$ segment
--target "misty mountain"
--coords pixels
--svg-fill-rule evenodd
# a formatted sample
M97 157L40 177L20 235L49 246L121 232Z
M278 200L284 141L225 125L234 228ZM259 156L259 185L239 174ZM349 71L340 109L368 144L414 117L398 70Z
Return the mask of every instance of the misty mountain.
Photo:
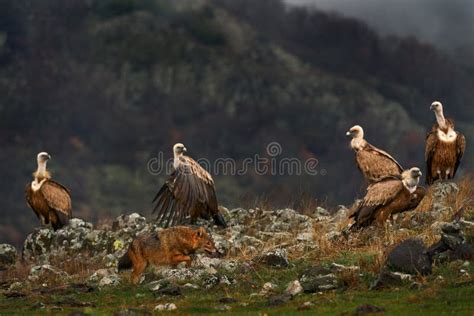
M382 35L413 36L422 41L430 43L444 50L454 57L457 62L474 66L474 24L474 2L469 0L455 0L451 1L439 0L390 0L386 1L372 0L360 0L356 1L346 0L286 0L288 4L313 6L324 11L334 11L349 17L357 18L367 23Z

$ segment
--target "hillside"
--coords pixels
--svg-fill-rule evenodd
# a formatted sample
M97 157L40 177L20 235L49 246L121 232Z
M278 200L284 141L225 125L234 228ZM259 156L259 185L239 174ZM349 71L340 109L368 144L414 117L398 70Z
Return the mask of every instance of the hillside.
M0 16L0 174L4 180L0 186L0 194L3 198L0 240L18 244L39 224L33 213L25 204L23 190L36 166L35 155L44 149L54 157L49 166L55 179L72 189L75 215L88 221L99 222L133 209L149 217L152 198L166 174L154 175L147 170L148 163L162 152L165 160L171 157L171 146L178 141L185 143L191 156L205 159L232 158L241 167L247 158L257 155L268 158L267 145L278 141L283 153L276 158L294 157L300 160L318 159L317 175L260 175L254 168L242 175L216 174L216 186L220 203L232 207L269 203L283 207L303 208L306 202L324 204L332 209L339 204L350 204L358 194L363 183L345 139L345 130L357 123L363 125L370 141L394 154L404 166L423 165L424 134L434 120L428 106L433 99L441 99L468 139L468 151L463 163L464 173L473 169L472 139L474 111L471 105L474 72L457 65L431 47L410 39L382 39L360 22L320 12L309 12L302 9L287 10L276 1L179 1L149 0L138 2L126 0L17 1L4 0Z
M383 312L387 315L427 315L440 314L471 315L474 310L473 293L474 223L473 178L433 185L427 198L416 211L402 213L389 223L358 230L348 228L348 209L342 206L332 215L322 207L309 208L302 214L292 209L251 208L221 209L229 227L224 229L213 225L209 220L199 222L212 236L215 254L201 251L191 255L192 263L188 266L150 266L139 279L139 284L132 284L130 270L117 269L117 264L127 251L132 240L138 236L147 246L142 254L154 250L164 231L138 214L122 214L109 224L95 225L77 218L61 230L41 229L29 234L19 251L10 245L0 244L0 310L5 314L66 315L150 315L156 312L174 314L291 315L295 313L309 315L363 315L373 312ZM162 249L154 253L163 257L169 252Z

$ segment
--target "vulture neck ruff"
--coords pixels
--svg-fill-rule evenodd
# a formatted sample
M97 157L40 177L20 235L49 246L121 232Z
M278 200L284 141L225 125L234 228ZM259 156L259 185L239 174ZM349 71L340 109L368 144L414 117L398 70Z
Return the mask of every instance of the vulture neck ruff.
M38 161L38 167L36 171L33 175L34 177L34 181L32 181L31 186L32 190L35 192L39 190L42 186L46 180L50 179L51 177L49 173L46 169L46 166L47 162L45 161Z
M404 186L410 193L414 193L416 191L419 180L419 179L409 177L402 180L402 182Z
M447 132L444 132L442 128L438 128L437 133L438 139L443 142L447 143L451 143L456 141L457 137L457 135L455 131L450 127L448 127Z
M38 181L38 177L37 179L36 177L34 181L32 181L31 186L32 190L35 192L39 190L47 179L48 178L44 178L40 181Z

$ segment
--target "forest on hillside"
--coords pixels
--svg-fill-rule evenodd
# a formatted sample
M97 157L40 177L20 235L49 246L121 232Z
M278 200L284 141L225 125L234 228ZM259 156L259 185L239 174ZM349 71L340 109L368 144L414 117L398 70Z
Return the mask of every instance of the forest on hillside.
M308 198L331 208L339 204L350 204L361 192L363 181L354 163L345 133L353 124L362 125L370 142L390 152L406 167L417 165L423 167L424 138L435 118L428 108L433 100L443 101L447 116L453 117L468 141L461 173L473 171L474 125L474 70L414 38L380 37L362 22L312 9L286 6L279 0L203 0L199 1L145 0L54 0L32 1L0 0L0 163L2 214L0 241L18 244L40 223L25 203L24 189L36 167L36 153L48 151L53 157L48 166L54 178L72 190L74 215L97 223L119 214L136 211L150 218L152 198L166 177L166 173L156 174L149 171L149 162L163 153L165 160L171 157L173 143L184 142L192 158L233 158L240 167L249 156L271 157L267 145L277 142L282 150L277 158L316 159L319 175L262 175L251 169L243 175L215 175L219 203L231 207L250 207L258 203L271 203L276 207L300 207Z

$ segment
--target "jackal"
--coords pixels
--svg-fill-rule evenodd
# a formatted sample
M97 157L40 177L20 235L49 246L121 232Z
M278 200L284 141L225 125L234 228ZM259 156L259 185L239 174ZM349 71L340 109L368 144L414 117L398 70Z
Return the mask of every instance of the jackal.
M150 263L156 265L169 265L176 267L180 262L185 262L188 267L191 265L192 259L190 255L194 254L197 250L202 249L211 254L218 254L217 250L211 237L204 227L194 228L184 226L177 226L165 229L157 233L140 236L133 240L128 250L123 257L119 260L118 267L119 271L125 269L132 268L131 280L133 284L137 284L143 272Z

